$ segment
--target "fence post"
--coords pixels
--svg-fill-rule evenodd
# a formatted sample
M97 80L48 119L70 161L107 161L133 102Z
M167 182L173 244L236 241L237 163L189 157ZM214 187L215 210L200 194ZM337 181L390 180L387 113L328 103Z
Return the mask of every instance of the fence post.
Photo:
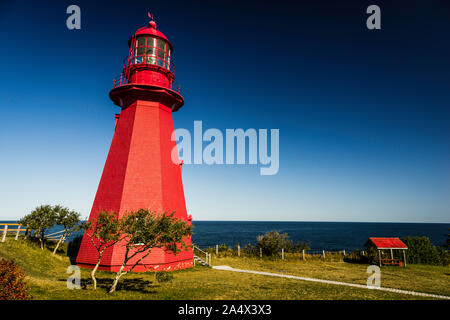
M381 250L378 250L379 256L379 265L381 268Z
M284 260L284 249L282 249L282 260Z
M407 263L406 265L407 261L406 263L406 257L405 250L401 250L403 251L404 263L404 267L406 267Z
M218 246L218 245L216 245L216 255L218 255L218 251L219 253L218 249L219 251Z
M2 239L2 242L5 242L6 238L7 231L8 227L8 225L5 225L4 227Z
M20 230L20 224L17 228L17 230L15 238L16 242L18 239L18 238Z
M262 258L262 248L260 248L260 258Z
M305 251L303 248L302 253L303 259L305 262Z
M240 245L239 244L237 245L238 257L240 257Z
M325 260L325 250L323 250L323 257Z

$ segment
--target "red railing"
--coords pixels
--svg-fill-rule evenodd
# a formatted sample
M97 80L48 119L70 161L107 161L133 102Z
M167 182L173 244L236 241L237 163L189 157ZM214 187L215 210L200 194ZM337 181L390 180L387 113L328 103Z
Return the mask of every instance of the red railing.
M174 74L175 74L175 67L174 60L171 56L169 61L166 60L158 57L155 55L147 55L149 54L139 55L133 54L130 56L128 56L123 59L123 68L125 69L132 65L136 65L145 64L155 65L165 69L168 70Z
M175 66L172 58L168 61L164 59L160 58L155 55L132 55L132 56L124 59L124 67L127 67L132 65L145 64L149 64L158 66L162 68L164 68L175 74Z
M113 88L115 88L123 85L132 84L134 83L131 83L129 83L127 77L126 78L122 72L120 75L113 79ZM167 87L171 90L180 93L180 85L176 83L172 83ZM135 83L133 84L143 84L141 83Z

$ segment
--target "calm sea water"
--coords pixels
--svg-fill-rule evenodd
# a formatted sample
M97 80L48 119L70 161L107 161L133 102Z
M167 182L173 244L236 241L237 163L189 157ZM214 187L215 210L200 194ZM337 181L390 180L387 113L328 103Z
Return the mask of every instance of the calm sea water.
M404 223L362 223L340 222L230 222L204 221L197 221L194 226L194 232L193 241L201 247L213 246L217 244L225 244L234 246L238 243L245 245L249 243L255 243L257 236L273 230L289 234L291 240L296 241L308 241L312 250L351 250L363 248L364 244L369 237L393 237L416 236L428 236L434 245L441 245L445 242L447 231L450 224Z
M412 223L363 223L341 222L279 222L213 221L194 221L194 229L193 242L201 247L215 246L217 244L224 244L235 247L238 243L243 246L249 243L255 243L257 236L273 230L288 234L293 241L308 241L312 250L354 250L363 247L368 237L389 237L422 236L429 237L432 243L436 245L442 245L445 241L450 224ZM49 231L49 233L61 230L60 226L56 226ZM1 222L14 222L12 221L0 221Z

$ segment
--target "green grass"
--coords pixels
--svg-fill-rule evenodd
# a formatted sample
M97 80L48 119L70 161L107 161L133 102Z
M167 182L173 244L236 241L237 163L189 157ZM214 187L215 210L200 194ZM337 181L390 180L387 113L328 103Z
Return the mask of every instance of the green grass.
M197 300L208 299L410 299L421 299L415 296L317 283L259 275L221 271L202 266L173 272L174 277L172 281L161 283L156 282L154 273L132 273L123 277L119 283L117 291L113 294L106 293L113 279L113 273L99 271L97 275L99 288L93 291L89 276L89 270L82 268L82 290L70 290L65 286L68 275L65 270L71 264L68 257L62 254L53 257L49 250L42 250L36 245L25 242L9 239L4 243L0 243L0 257L13 260L22 267L30 287L30 292L34 299L193 299ZM367 279L366 266L341 262L261 260L256 258L239 258L235 257L217 258L213 255L212 264L217 265L227 265L237 268L265 271L340 281L365 284ZM390 267L382 268L382 286L445 295L450 295L450 271L448 267L411 265L406 268Z

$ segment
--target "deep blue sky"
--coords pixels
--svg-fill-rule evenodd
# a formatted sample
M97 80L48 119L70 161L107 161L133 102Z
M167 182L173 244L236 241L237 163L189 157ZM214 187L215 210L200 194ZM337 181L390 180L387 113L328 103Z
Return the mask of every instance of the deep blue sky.
M188 211L198 220L381 221L420 222L450 222L450 3L445 1L353 1L235 1L159 1L112 1L41 1L1 2L0 7L1 124L0 129L0 219L16 219L42 203L63 203L88 217L114 131L114 116L119 110L108 98L113 78L121 72L121 62L128 52L127 40L135 30L148 24L147 9L154 13L159 28L173 42L177 81L181 84L186 105L174 117L175 128L193 129L193 120L202 120L204 128L269 128L280 128L280 172L273 176L261 176L257 165L226 166L187 165L182 169ZM66 7L71 4L80 5L82 14L82 29L74 32L66 28ZM366 7L378 3L382 12L382 30L369 31L366 27Z

